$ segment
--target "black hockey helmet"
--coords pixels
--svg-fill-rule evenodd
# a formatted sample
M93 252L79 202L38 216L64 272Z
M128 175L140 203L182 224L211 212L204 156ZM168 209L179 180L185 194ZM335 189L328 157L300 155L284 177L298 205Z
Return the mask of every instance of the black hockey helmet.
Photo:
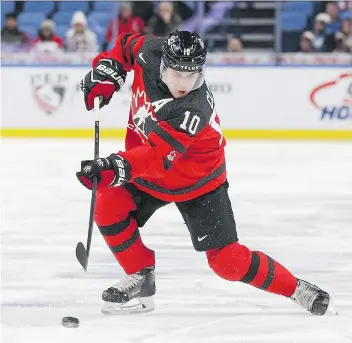
M203 42L196 32L182 31L177 30L172 32L163 44L163 51L162 60L166 68L169 67L178 71L186 71L201 72L206 59L207 52Z

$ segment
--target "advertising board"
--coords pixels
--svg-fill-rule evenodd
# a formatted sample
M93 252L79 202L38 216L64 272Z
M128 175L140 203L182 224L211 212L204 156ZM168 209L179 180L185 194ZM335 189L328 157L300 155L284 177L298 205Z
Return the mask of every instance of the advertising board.
M208 67L206 71L207 83L214 95L216 109L220 117L221 126L227 138L352 138L352 70L347 68L301 67L246 67ZM79 85L80 81L87 71L88 67L51 67L6 67L2 69L2 107L1 128L3 136L25 136L86 137L91 135L93 124L93 115L86 111ZM122 137L126 129L131 96L130 89L133 75L129 74L126 83L120 92L116 93L109 105L103 108L101 112L102 136ZM21 79L21 88L17 84L17 79Z

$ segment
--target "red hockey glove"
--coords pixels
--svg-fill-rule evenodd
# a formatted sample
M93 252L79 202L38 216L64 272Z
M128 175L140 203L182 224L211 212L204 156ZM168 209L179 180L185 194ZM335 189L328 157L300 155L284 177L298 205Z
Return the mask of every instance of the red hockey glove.
M128 161L127 161L119 155L113 154L106 158L101 158L94 160L86 160L81 162L81 170L75 174L79 180L87 189L92 189L93 181L94 178L97 178L98 184L98 188L104 188L117 185L121 185L129 181L131 177L130 170L130 165Z
M112 97L114 92L119 90L122 85L124 84L126 76L126 72L120 63L112 59L101 59L96 65L81 81L81 90L83 91L85 104L88 111L94 107L94 97L101 96L100 108L109 103Z

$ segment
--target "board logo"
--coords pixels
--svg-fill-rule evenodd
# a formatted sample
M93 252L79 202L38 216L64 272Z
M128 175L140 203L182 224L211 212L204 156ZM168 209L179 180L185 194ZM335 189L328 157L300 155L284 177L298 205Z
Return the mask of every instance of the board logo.
M66 94L66 83L69 77L65 74L57 73L45 73L41 74L36 74L31 77L32 90L35 101L40 109L47 114L50 115L57 111L63 103L64 98Z
M315 108L319 110L321 120L341 120L352 119L352 73L345 73L339 75L336 79L327 81L316 86L310 93L310 102Z

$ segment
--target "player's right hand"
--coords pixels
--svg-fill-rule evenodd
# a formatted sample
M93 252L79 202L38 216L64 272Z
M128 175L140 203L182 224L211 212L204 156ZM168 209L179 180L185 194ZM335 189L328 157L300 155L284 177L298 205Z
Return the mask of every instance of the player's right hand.
M98 184L98 188L104 188L112 186L124 184L130 180L131 176L130 172L131 168L129 163L121 156L117 154L112 154L106 158L100 158L93 160L85 160L81 162L81 167L80 171L75 174L82 185L89 189L92 189L94 179L97 179Z
M114 92L119 90L122 85L124 84L126 76L126 72L123 68L121 64L115 60L111 59L100 59L96 65L81 81L81 90L83 91L85 104L88 111L93 109L94 105L94 98L100 95L100 108L109 103L112 97Z

